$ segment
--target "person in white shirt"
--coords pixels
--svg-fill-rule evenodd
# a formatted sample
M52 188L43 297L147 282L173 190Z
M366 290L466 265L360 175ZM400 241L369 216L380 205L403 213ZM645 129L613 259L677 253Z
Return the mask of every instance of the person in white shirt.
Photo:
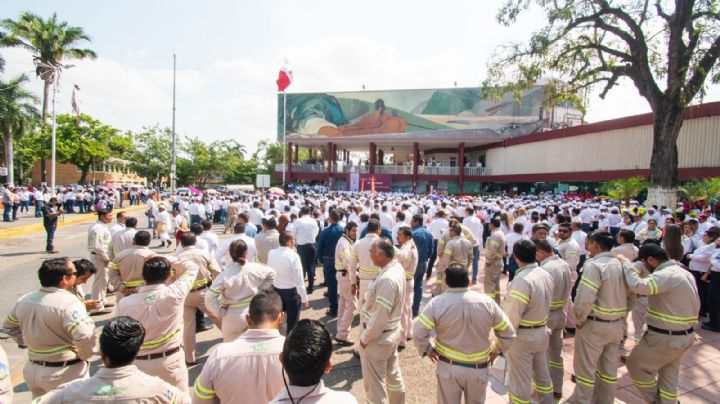
M214 255L218 247L219 243L219 239L217 235L212 232L212 223L208 220L202 220L201 224L203 228L203 232L198 236L203 239L207 242L208 248L208 252L212 255Z
M483 245L483 239L484 227L482 222L475 214L475 209L472 205L465 208L465 217L463 220L462 224L469 229L475 238L476 242L473 246L472 279L473 284L477 282L479 256L479 252Z
M402 227L406 227L405 220L405 213L401 211L397 211L395 218L395 223L391 230L391 234L393 245L397 246L401 243L399 243L397 237L398 230Z
M314 287L315 273L316 248L315 243L319 233L320 229L316 220L311 217L311 208L308 206L303 206L300 210L300 216L293 224L292 231L297 248L297 252L300 256L303 273L308 278L308 291L312 291Z
M708 295L709 283L702 280L703 276L707 277L706 273L710 271L713 256L717 248L715 244L720 236L720 228L713 227L705 231L702 235L703 244L687 256L689 260L689 268L691 273L695 279L700 301L700 315L703 316L707 315L708 310Z
M382 211L380 215L380 218L381 226L390 229L393 227L395 221L392 214L389 213L387 205L383 205L382 207Z
M572 238L578 243L579 247L579 259L578 270L583 267L586 257L586 251L585 247L586 243L587 233L582 230L582 224L579 222L571 222L572 232Z
M233 236L223 241L223 242L218 248L215 253L215 257L220 267L224 269L233 261L229 251L231 243L236 240L241 239L247 244L247 251L246 262L250 263L254 263L255 261L256 248L254 239L249 237L245 233L246 224L240 223L236 223L233 228Z
M276 276L272 282L275 290L280 296L283 304L283 310L286 314L287 326L287 334L290 333L299 319L300 310L301 304L306 310L309 306L308 299L304 286L302 268L299 255L294 250L296 244L294 236L291 232L282 232L279 236L280 247L272 250L268 254L268 258L267 265L276 270Z
M113 236L117 233L125 229L125 223L127 216L125 212L118 212L116 215L116 222L111 226L110 230L111 236Z
M190 225L198 223L203 219L205 210L202 204L199 199L194 199L192 203L190 203L188 209L190 216Z
M196 235L196 240L195 247L202 250L209 252L209 246L207 242L201 235L203 232L203 228L200 223L196 223L190 226L190 232ZM178 244L174 254L175 256L179 256L184 250L183 246L180 244Z
M507 257L507 265L509 276L509 281L513 280L518 269L518 265L514 258L512 254L513 248L516 243L521 240L528 240L529 238L523 234L524 232L525 224L516 221L513 225L513 232L506 235L505 239L506 243L506 247L509 255Z
M174 220L170 214L167 210L165 204L161 203L158 206L158 213L156 219L156 230L158 237L161 241L160 247L170 247L172 244L172 238L169 234L174 234L173 230Z
M443 234L448 230L449 224L448 220L446 219L447 215L445 211L441 210L437 212L437 217L432 221L428 227L428 229L432 236L433 240L432 249L427 268L426 279L429 279L432 273L432 269L437 256L438 243Z

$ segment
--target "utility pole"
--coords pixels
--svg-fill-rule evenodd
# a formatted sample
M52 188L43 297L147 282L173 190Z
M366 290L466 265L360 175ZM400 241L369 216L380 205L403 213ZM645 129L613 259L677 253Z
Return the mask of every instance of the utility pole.
M173 95L172 118L172 143L171 170L170 179L171 193L174 193L176 190L176 134L175 127L176 105L176 56L177 55L173 54Z

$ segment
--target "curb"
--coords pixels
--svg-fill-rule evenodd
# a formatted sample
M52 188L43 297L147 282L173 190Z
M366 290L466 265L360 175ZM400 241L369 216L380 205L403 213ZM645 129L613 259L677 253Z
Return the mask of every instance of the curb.
M41 222L24 226L20 226L13 228L0 230L0 239L4 239L27 235L45 231L43 224ZM97 220L97 215L93 214L83 214L81 215L72 215L71 217L58 221L58 228L60 228L79 223L90 222ZM136 205L136 206L124 208L120 208L113 211L113 213L117 213L118 211L129 212L148 209L145 205Z

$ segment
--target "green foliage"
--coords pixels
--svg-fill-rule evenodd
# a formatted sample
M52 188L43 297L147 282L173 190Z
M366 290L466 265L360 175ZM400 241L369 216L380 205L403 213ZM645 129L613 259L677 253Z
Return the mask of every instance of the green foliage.
M704 95L709 82L720 82L720 23L720 0L686 0L649 2L645 0L548 1L544 0L506 0L496 17L502 25L513 25L522 12L545 13L546 25L534 33L526 43L511 43L499 48L488 63L488 76L482 86L494 88L496 92L517 92L535 85L540 80L549 80L546 98L550 104L558 100L569 101L582 108L584 93L598 87L602 98L623 79L629 79L647 101L652 110L663 119L655 119L650 179L654 186L671 188L677 186L678 171L677 142L684 108Z
M0 131L3 137L3 152L7 166L10 172L8 179L9 182L14 182L14 157L15 159L14 142L19 140L27 133L31 131L38 120L39 114L36 105L38 101L36 96L30 92L24 89L24 85L29 81L26 75L22 74L8 81L0 80Z
M161 128L157 125L149 127L146 127L140 132L133 134L133 149L129 156L131 170L148 179L149 183L155 186L160 186L162 182L162 178L169 178L171 165L172 132L170 128Z
M640 193L648 188L648 184L646 180L640 177L631 177L629 178L616 180L605 183L603 189L610 197L619 201L624 201L627 206L631 200L637 197Z
M696 179L687 183L679 188L680 193L688 199L691 203L695 203L697 201L703 201L707 202L711 200L720 198L720 177L712 178Z
M81 27L71 26L66 21L58 21L56 13L47 19L28 11L21 13L17 20L7 19L0 21L0 27L6 30L5 36L0 39L0 46L25 48L34 54L33 58L36 66L36 73L45 83L46 88L43 101L43 120L46 116L48 108L49 85L55 80L57 72L63 68L62 61L66 59L94 59L98 56L93 50L77 47L80 43L89 42L90 38Z
M126 141L115 139L121 137L119 130L103 123L83 113L79 117L67 114L61 114L56 117L57 125L56 133L57 139L56 145L57 161L76 165L81 172L80 184L85 183L86 176L93 166L102 162L124 150L123 145Z

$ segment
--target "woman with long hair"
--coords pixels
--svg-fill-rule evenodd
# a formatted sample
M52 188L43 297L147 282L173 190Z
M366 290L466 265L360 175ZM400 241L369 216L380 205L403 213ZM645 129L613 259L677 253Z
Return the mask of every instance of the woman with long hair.
M250 301L259 290L272 290L272 283L276 275L275 270L268 266L257 263L246 263L248 251L247 244L241 238L231 243L229 250L230 255L233 261L226 268L214 281L205 296L206 306L210 312L222 320L222 333L224 342L232 341L242 334L247 330L246 318Z

